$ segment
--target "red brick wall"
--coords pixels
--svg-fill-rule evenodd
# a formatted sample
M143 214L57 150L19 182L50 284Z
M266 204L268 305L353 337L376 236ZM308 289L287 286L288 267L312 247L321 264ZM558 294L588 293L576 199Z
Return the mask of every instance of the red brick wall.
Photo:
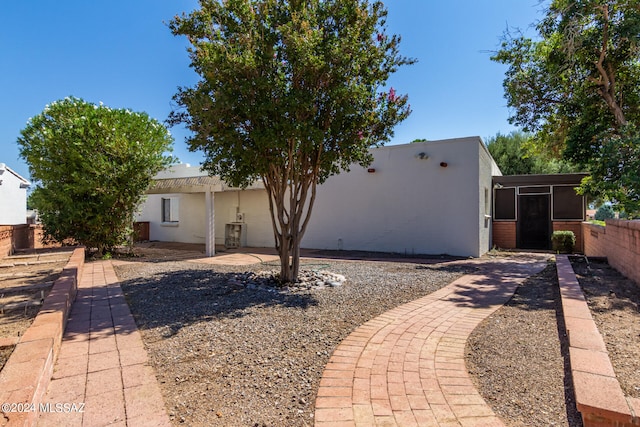
M29 248L29 225L2 225L0 228L0 259L12 254L14 249Z
M588 223L583 223L583 234L585 237L585 254L588 256L602 256L607 257L609 264L625 276L640 284L640 220L631 221L610 219L612 220L606 220L606 226L604 227Z
M494 221L492 225L493 229L492 228L493 245L499 248L506 249L515 249L517 245L516 244L516 221Z
M597 257L606 257L605 244L604 240L605 238L605 227L595 224L585 222L582 223L584 246L584 254L588 256Z
M43 233L42 226L38 225L28 225L0 225L0 259L12 254L15 249L37 249L47 247L58 247L62 245L57 244L43 245L42 240Z
M13 227L11 226L0 226L0 259L1 259L11 254L12 249L12 245Z
M577 252L583 252L583 241L582 222L572 221L553 221L553 231L572 231L576 238L576 242L574 250Z

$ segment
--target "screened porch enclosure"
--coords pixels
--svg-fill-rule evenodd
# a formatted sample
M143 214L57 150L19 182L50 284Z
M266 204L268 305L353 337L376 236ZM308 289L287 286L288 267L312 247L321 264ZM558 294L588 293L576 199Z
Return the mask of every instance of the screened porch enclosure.
M551 249L551 236L554 231L563 230L573 231L576 236L576 250L581 250L582 239L580 223L585 220L586 204L585 197L577 193L575 189L587 174L560 174L556 175L522 175L493 177L493 240L495 246L506 249L533 249L546 250Z

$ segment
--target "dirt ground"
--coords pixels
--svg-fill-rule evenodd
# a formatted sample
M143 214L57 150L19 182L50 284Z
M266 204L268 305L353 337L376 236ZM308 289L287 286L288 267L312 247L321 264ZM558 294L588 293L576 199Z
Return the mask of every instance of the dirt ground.
M576 408L571 380L568 374L568 350L565 336L560 331L558 325L562 320L555 263L551 262L542 272L529 278L518 288L510 301L485 320L475 329L467 342L465 360L470 374L480 393L492 408L509 426L528 427L568 426L573 427L581 426L581 418Z
M562 336L557 323L563 320L557 316L557 292L553 290L554 274L552 266L526 283L507 306L497 312L475 331L468 344L467 360L473 359L474 365L470 368L478 379L481 392L509 425L562 425L577 426L581 424L574 407L570 380L567 384L567 360ZM622 276L602 260L577 257L571 260L597 325L604 339L619 381L626 395L640 398L640 286ZM55 255L38 254L35 259L6 258L0 261L0 306L16 299L17 295L34 300L46 293L68 259L69 252ZM151 243L136 248L132 255L123 255L119 258L152 263L199 258L204 255L203 249L196 245L192 247L158 245ZM6 311L0 317L0 337L15 336L28 327L40 306ZM0 348L0 370L10 353L11 347ZM533 408L541 409L539 424L532 423ZM483 361L482 348L488 349L489 356L495 363ZM528 369L518 370L526 359Z
M625 394L630 397L640 398L640 285L633 282L620 274L603 259L591 259L587 260L583 257L573 257L572 263L578 279L586 298L595 322L605 342L610 359L619 382Z
M553 261L543 272L530 278L520 286L511 300L476 328L467 343L466 362L480 392L497 414L511 426L581 426L582 422L575 405L567 343L563 321L555 265ZM580 255L571 260L597 326L603 337L618 380L626 395L632 397L640 397L640 286L621 275L601 259L587 260Z
M35 253L25 254L18 253L0 260L0 338L18 337L26 331L39 311L43 300L48 294L54 282L59 276L70 256L72 249L62 250L42 250ZM13 346L0 347L0 369L3 367L11 353Z

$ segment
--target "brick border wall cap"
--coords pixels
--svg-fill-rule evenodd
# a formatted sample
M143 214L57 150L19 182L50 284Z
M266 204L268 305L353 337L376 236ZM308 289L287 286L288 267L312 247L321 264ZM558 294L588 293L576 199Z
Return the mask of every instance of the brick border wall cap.
M565 307L571 306L575 309L577 304L587 305L585 298L569 298L570 294L575 296L576 286L580 289L568 255L556 255L556 265L566 331L569 341L570 362L577 409L581 413L585 427L605 426L628 427L640 425L634 406L636 402L626 398L619 384L609 358L604 341L591 316L571 317L569 311L565 312Z
M618 227L623 228L633 229L636 230L640 230L640 220L630 220L612 219L608 219L604 221L607 224L611 224Z
M587 221L585 221L581 224L588 226L586 227L590 227L598 229L599 232L606 232L606 226L589 222Z

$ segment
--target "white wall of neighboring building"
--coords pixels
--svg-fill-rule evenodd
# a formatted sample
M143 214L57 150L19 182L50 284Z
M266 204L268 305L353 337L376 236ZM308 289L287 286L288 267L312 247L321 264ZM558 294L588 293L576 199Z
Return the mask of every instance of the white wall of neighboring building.
M491 166L479 161L479 156L486 151L480 137L457 139L383 147L373 150L374 162L367 168L353 166L350 172L331 177L319 189L310 224L301 245L306 248L380 251L413 254L445 254L465 256L479 256L489 249L490 224L484 227L484 188L488 188L490 197ZM373 174L367 169L376 169Z
M0 225L15 225L27 223L27 189L30 185L28 181L19 175L3 163L0 163Z
M414 254L445 254L463 256L479 256L489 250L491 245L491 175L501 175L499 170L479 137L466 138L382 147L373 150L374 161L367 169L354 164L349 172L331 177L319 187L309 226L302 241L302 248L360 250ZM205 243L205 196L203 192L166 195L149 195L138 221L150 221L150 236L152 240L194 243ZM274 241L266 190L260 189L239 191L227 190L214 192L215 220L215 244L224 244L225 224L235 221L236 213L244 213L245 245L255 247L274 247ZM180 218L178 224L161 224L161 201L162 197L180 197ZM203 175L197 168L179 167L177 172L162 175L161 178L178 178ZM372 174L368 169L376 169Z

